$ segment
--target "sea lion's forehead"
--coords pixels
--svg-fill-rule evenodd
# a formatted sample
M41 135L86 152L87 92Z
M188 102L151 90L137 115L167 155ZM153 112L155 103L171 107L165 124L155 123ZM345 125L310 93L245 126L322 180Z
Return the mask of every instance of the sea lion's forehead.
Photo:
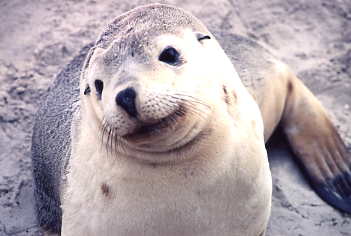
M171 34L177 34L181 28L189 28L195 31L207 32L206 27L194 16L178 8L172 6L159 4L154 4L134 9L116 18L113 22L109 24L105 31L100 36L96 43L97 47L106 48L110 47L112 43L115 44L120 44L120 49L137 50L146 45L159 35L170 33Z

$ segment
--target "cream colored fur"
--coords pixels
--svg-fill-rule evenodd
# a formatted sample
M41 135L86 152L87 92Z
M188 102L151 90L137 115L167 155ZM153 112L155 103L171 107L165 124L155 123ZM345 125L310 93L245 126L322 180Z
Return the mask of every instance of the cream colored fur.
M262 119L257 105L241 83L234 69L226 55L214 39L205 43L206 51L190 41L190 37L195 34L187 29L175 36L161 36L154 42L162 49L164 42L177 42L190 59L179 72L175 81L165 81L167 70L161 68L152 72L155 79L148 83L147 77L151 72L130 60L126 65L127 70L132 67L140 69L133 76L139 77L137 82L149 87L160 85L172 89L186 90L206 103L210 108L203 119L190 113L182 123L179 132L165 132L156 138L147 140L154 150L159 145L166 149L174 146L173 140L181 136L191 140L202 131L206 131L201 140L185 151L150 153L124 146L124 151L116 153L109 153L101 143L99 136L99 127L104 111L115 112L112 106L104 103L102 108L92 97L82 96L78 140L74 140L66 189L64 190L62 235L110 236L115 235L187 235L191 236L216 235L258 236L265 230L270 213L271 203L271 179L264 141ZM228 90L236 94L235 102L229 106L223 99L222 85L227 85ZM218 65L209 64L205 57L214 57ZM189 124L195 124L196 132L185 135L190 128ZM100 188L104 184L110 188L108 194L104 194ZM107 87L105 98L117 92ZM134 125L123 127L126 133Z

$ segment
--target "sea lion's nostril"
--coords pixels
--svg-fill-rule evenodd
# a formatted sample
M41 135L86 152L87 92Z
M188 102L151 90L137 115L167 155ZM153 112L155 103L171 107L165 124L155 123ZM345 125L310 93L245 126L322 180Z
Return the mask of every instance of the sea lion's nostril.
M129 87L119 92L116 97L116 104L124 109L130 116L135 117L137 116L137 112L135 104L136 93L134 89L135 88Z

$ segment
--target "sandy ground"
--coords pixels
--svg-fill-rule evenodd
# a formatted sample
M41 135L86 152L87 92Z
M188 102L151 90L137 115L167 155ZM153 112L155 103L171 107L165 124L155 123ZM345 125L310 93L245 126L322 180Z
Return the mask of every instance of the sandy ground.
M127 10L148 2L133 0L98 1L90 0L53 1L43 0L0 0L0 235L39 235L34 216L30 153L31 133L34 115L53 78L77 53L82 46L95 39L102 28L114 17ZM328 109L330 114L348 145L351 145L351 0L226 0L193 0L179 1L175 0L166 2L185 8L200 18L210 28L240 33L258 40L274 49L277 55L291 66L298 75L314 92ZM269 154L274 183L273 202L273 210L268 235L272 236L289 235L319 235L351 235L351 218L336 211L324 203L309 187L302 176L284 142L280 143L275 142L270 149Z

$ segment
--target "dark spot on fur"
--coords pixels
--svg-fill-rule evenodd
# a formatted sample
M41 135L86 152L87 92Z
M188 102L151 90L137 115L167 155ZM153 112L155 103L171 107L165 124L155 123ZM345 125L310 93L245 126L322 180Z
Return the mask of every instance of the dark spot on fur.
M89 86L88 84L84 91L84 95L89 95L91 91L90 87Z
M289 81L288 84L288 95L290 95L291 94L293 90L293 86L291 81Z
M230 104L230 100L227 89L225 85L223 85L224 99L225 103L229 105Z
M101 190L103 195L106 197L108 197L110 194L110 187L105 183L104 182L101 186Z
M225 95L229 94L228 93L225 85L223 85L223 90Z

